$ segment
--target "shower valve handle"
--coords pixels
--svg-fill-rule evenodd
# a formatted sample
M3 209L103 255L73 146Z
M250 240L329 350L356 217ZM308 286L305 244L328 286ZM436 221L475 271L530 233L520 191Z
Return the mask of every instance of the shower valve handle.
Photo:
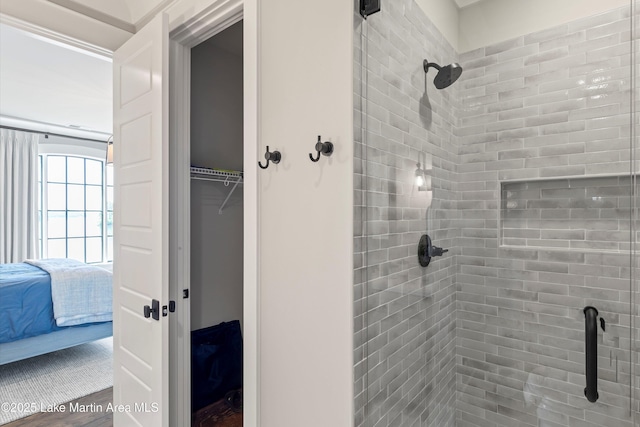
M445 253L448 252L448 249L444 249L440 247L432 246L431 245L430 256L432 257L437 256L441 256Z
M422 267L428 266L430 262L432 257L441 256L449 250L440 247L434 246L433 247L431 239L429 235L425 234L421 238L419 242L418 249L418 256L419 262Z

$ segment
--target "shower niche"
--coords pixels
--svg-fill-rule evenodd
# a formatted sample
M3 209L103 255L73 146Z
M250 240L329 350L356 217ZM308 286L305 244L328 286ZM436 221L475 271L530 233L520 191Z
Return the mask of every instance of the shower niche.
M584 177L508 182L501 182L500 237L501 246L534 249L544 248L550 249L608 252L620 252L629 250L629 226L631 181L628 176L609 176L607 177Z

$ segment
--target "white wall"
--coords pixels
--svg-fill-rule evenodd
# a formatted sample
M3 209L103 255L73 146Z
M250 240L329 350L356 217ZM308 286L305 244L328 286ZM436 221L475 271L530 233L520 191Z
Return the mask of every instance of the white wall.
M192 49L191 131L191 152L193 164L202 166L233 170L243 170L243 71L242 52L235 54L216 44L216 40L231 31L235 37L242 39L242 23L240 22Z
M225 187L221 182L191 181L191 275L190 293L191 307L191 331L234 320L240 320L242 325L243 313L243 198L241 186L238 187L228 202L221 216L218 212L219 208L226 197L231 187Z
M238 186L228 202L221 216L217 212L232 187L219 182L191 181L191 329L195 330L218 324L224 321L243 320L243 199L242 186ZM191 163L200 166L234 170L243 170L243 65L241 52L232 53L216 41L225 35L242 39L242 23L238 23L191 50Z
M455 4L454 0L414 0L424 11L427 16L455 49L458 50L459 40L458 42L459 32L459 11Z
M261 427L346 427L352 425L352 374L353 192L353 2L341 0L325 0L311 4L298 0L261 0L260 5L260 93L259 149L261 157L266 145L282 153L281 164L258 171L260 187L260 395ZM312 164L308 156L319 135L335 144L335 154Z
M614 8L630 4L629 0L485 0L460 10L458 45L460 53L468 51L562 24L570 21L604 12Z

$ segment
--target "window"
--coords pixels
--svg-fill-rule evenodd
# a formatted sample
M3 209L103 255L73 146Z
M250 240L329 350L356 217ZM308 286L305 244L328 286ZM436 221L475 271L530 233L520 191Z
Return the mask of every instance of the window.
M41 237L40 242L41 256L48 258L69 258L88 263L97 263L112 260L113 236L112 220L113 216L113 175L111 166L105 166L104 160L77 156L48 154L40 156L40 172L39 176L40 190L40 206L39 213Z
M107 165L106 168L106 216L107 219L106 224L106 234L107 238L106 240L107 246L106 244L107 261L112 261L113 259L113 186L114 185L113 178L113 165Z

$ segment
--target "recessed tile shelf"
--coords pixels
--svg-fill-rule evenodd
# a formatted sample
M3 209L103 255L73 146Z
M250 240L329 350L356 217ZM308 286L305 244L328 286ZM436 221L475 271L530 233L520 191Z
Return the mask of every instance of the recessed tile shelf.
M531 249L547 249L614 252L625 252L629 250L631 204L631 179L627 176L612 176L608 177L584 177L512 182L501 182L500 246Z

